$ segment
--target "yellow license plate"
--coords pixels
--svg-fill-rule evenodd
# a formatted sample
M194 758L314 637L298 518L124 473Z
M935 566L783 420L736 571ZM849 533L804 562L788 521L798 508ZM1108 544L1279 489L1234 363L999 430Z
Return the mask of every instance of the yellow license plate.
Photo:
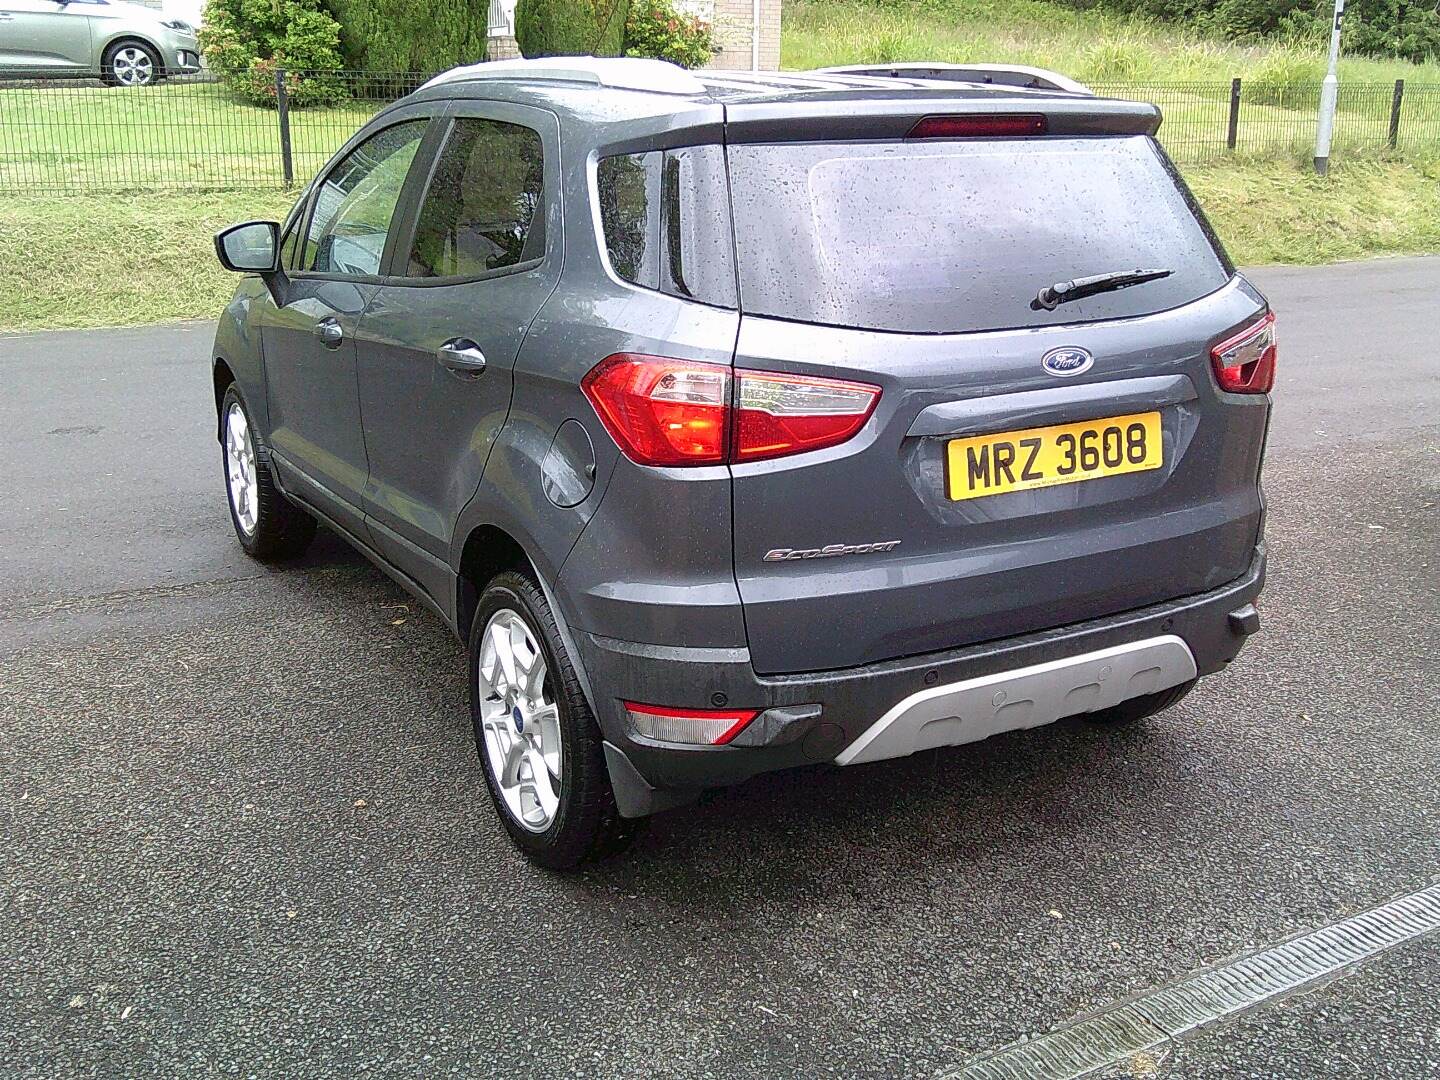
M947 445L947 490L951 500L962 500L1083 481L1103 477L1156 469L1162 466L1161 413L1154 411L1075 423L952 440Z

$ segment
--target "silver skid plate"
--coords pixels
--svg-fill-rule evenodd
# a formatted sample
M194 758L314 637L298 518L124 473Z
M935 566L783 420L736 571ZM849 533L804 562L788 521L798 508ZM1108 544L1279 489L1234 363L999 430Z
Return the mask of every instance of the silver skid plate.
M1046 724L1067 716L1104 709L1134 697L1154 693L1194 679L1198 670L1187 644L1178 636L1166 635L1072 657L926 689L901 700L836 757L836 764L847 765L905 756L923 750L978 741L998 733Z

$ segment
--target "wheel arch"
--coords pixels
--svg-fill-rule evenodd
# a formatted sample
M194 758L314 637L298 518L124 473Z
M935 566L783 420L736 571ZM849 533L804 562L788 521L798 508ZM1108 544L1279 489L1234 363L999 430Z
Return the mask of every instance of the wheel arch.
M500 526L485 522L471 529L465 539L461 552L456 582L455 619L457 636L467 641L481 593L488 582L496 575L506 570L520 570L533 576L545 588L534 562L520 541Z
M115 32L101 43L99 51L102 71L112 51L125 43L132 43L145 47L157 58L159 70L163 71L165 67L165 52L158 43L131 29L115 30Z
M212 375L217 421L217 439L223 441L224 436L223 429L224 422L223 411L223 402L225 394L228 388L237 381L235 374L226 360L222 357L216 357L212 366Z

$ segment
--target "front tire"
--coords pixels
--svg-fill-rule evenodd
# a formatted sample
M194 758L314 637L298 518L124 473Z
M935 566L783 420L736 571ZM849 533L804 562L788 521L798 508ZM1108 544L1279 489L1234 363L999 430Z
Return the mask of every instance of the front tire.
M247 554L261 561L275 561L297 557L307 549L316 533L316 521L289 500L276 486L268 462L268 453L234 384L226 390L221 406L222 438L222 457L230 515L237 538Z
M1174 706L1187 696L1194 688L1198 680L1194 679L1179 685L1151 694L1139 696L1122 702L1110 708L1085 715L1085 719L1094 723L1112 725L1133 724Z
M528 575L509 570L494 578L481 596L471 629L469 646L472 719L477 750L494 805L513 842L530 861L549 868L568 869L618 853L633 841L641 822L620 818L603 754L602 737L559 634L555 617L542 591Z
M114 43L107 48L102 60L102 78L107 85L122 87L135 87L152 85L159 81L163 74L163 63L154 49L142 42L134 40L125 40Z

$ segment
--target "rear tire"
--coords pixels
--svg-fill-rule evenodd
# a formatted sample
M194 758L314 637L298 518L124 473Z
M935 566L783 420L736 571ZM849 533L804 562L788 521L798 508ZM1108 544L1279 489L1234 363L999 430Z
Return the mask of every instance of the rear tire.
M644 823L619 816L602 748L602 736L560 636L555 617L542 591L527 574L509 570L493 578L480 597L469 640L472 721L478 754L499 818L515 844L532 863L554 869L570 869L620 853L632 842Z
M1119 725L1135 723L1176 705L1192 691L1198 680L1194 679L1159 692L1130 699L1110 708L1085 715L1085 719L1096 724Z
M152 47L138 40L122 40L112 44L106 49L102 61L102 79L107 85L115 87L133 87L153 85L163 77L164 71L160 56Z
M220 409L222 459L230 514L237 538L247 554L261 561L278 561L298 557L308 548L316 533L316 521L288 499L276 486L269 462L269 453L233 383L225 392Z

